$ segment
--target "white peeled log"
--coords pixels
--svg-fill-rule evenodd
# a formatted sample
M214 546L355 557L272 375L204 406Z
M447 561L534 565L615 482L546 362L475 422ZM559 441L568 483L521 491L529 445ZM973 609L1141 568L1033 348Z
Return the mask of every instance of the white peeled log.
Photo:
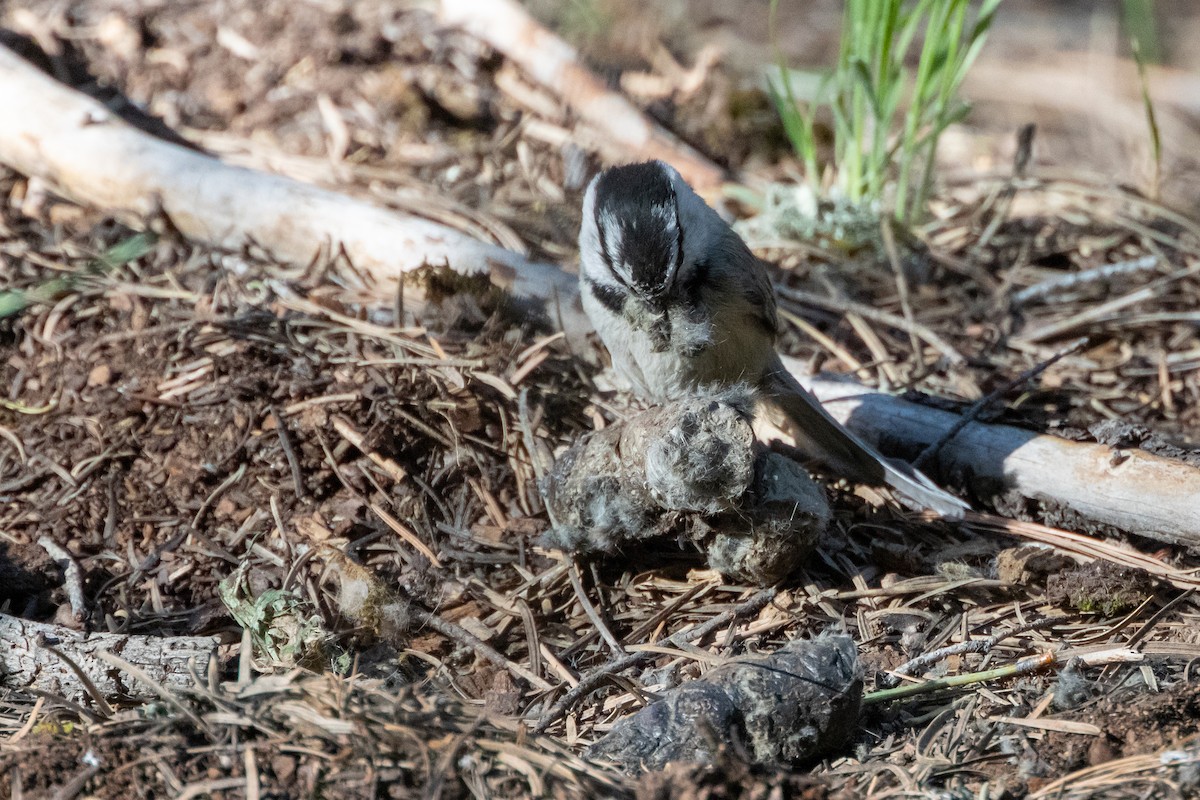
M1044 503L1057 513L1072 512L1083 519L1156 540L1200 550L1200 468L1137 449L1119 449L1100 444L1071 441L1010 426L970 422L940 450L937 458L938 472L966 484L977 497L1013 494ZM853 431L882 450L915 454L941 438L960 418L956 414L903 400L852 382L805 375L800 361L784 358L785 364L822 402L830 413Z
M45 74L4 46L0 50L0 162L23 174L44 179L70 199L114 213L128 213L144 219L164 214L178 231L193 241L236 252L252 248L282 262L304 266L322 254L344 255L358 269L380 282L394 284L400 274L426 265L447 266L463 274L488 272L495 283L519 298L536 299L549 319L571 329L583 314L576 301L576 278L551 265L531 262L520 255L433 222L284 177L229 165L215 158L151 136L123 121L100 103Z
M581 63L574 49L531 17L515 0L441 0L440 17L443 22L459 27L493 47L572 109L578 117L602 134L609 155L628 160L660 159L671 164L698 190L713 189L724 180L724 170L650 120L625 97L608 89L601 80Z
M184 687L194 684L191 664L199 675L205 672L210 655L216 652L220 640L214 636L179 636L171 637L129 634L85 633L47 623L39 623L0 613L0 686L10 689L33 689L51 693L75 702L84 702L91 694L74 670L50 648L54 648L74 662L104 698L126 695L153 696L153 691L133 676L121 673L99 655L102 651L114 654L136 667L153 682L164 687Z

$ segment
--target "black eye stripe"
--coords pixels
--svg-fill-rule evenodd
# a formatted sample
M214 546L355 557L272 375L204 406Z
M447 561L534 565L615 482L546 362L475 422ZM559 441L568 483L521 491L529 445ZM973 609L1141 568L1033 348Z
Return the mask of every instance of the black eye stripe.
M689 302L689 308L696 309L701 307L701 293L708 280L711 266L707 261L702 260L695 264L691 273L681 287Z
M671 190L671 195L674 207L676 224L676 250L675 267L677 275L682 266L684 249L684 232L679 213L678 200L672 185Z
M628 292L619 288L610 285L597 282L589 278L585 278L587 285L600 303L615 314L621 314L628 296Z

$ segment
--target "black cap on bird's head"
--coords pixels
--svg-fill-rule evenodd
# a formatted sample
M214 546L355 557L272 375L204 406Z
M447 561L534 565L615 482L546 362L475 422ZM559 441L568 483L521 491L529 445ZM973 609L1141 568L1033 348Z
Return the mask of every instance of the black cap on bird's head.
M652 161L609 168L595 179L593 212L599 240L600 256L615 276L636 293L648 299L661 299L672 285L683 261L683 232L679 223L678 202L674 185L674 170L662 162Z

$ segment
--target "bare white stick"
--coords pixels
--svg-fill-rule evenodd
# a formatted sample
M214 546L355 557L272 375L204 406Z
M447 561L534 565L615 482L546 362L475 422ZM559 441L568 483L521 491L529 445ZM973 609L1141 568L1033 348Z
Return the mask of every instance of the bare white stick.
M1013 294L1011 299L1014 305L1024 305L1033 300L1040 300L1061 291L1068 291L1092 282L1109 280L1115 277L1151 271L1158 267L1160 259L1155 254L1136 259L1107 264L1045 280L1030 286Z
M653 122L624 97L608 89L600 79L580 63L577 53L572 47L538 23L515 0L441 0L441 17L446 23L457 26L487 43L513 62L534 80L555 94L589 125L599 130L610 145L622 151L626 158L637 160L660 159L669 162L698 190L711 188L723 182L723 172L721 168Z
M41 536L37 543L41 546L64 572L64 578L65 588L74 618L78 621L82 621L87 615L87 609L84 597L82 584L83 580L82 571L77 562L70 552L53 541L47 536Z
M1098 305L1090 306L1078 313L1064 319L1057 320L1014 337L1013 342L1032 343L1057 337L1076 330L1132 305L1159 297L1169 285L1183 278L1197 274L1200 270L1200 264L1195 264L1158 279L1139 289Z
M33 622L0 613L0 675L4 675L2 685L11 689L36 689L53 693L75 702L81 702L91 695L76 674L49 646L69 657L88 677L102 696L109 697L124 693L143 694L145 689L131 680L117 675L110 665L95 654L102 650L119 652L122 658L138 666L157 683L169 687L191 686L192 679L187 666L191 659L197 659L197 671L204 671L209 654L214 652L219 642L217 637L172 637L99 633L87 634L60 626Z
M114 116L103 105L49 77L5 47L0 49L0 161L21 173L46 179L69 198L113 212L127 212L144 218L164 213L178 231L196 241L236 252L253 247L289 264L308 264L320 253L344 254L360 270L392 286L400 273L427 265L447 265L459 273L488 272L496 284L517 296L536 300L548 315L571 329L583 315L577 303L556 301L561 296L574 298L576 278L551 265L530 262L517 253L473 239L448 227L282 177L228 165L221 161L147 135Z
M1159 457L1137 449L1119 450L1101 444L1074 442L1009 426L972 422L940 449L938 460L942 473L963 477L978 496L991 496L1011 492L1076 513L1088 520L1161 541L1200 549L1200 469L1176 460ZM908 402L851 382L805 375L800 361L784 358L785 364L824 404L833 416L866 440L885 449L919 453L958 421L956 414Z

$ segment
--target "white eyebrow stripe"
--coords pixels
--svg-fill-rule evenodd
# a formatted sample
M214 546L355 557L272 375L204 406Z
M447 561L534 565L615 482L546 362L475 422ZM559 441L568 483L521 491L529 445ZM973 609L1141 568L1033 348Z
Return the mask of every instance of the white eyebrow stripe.
M650 206L651 212L659 222L663 225L665 229L673 231L677 226L675 208L673 203L657 203Z
M604 234L599 238L609 261L615 264L618 260L617 255L622 251L623 241L623 230L616 215L609 209L603 209L598 216L598 223Z
M673 245L677 244L679 233L676 210L673 203L671 204L656 204L651 206L651 213L671 241Z
M659 203L651 206L651 213L662 226L670 240L671 244L675 269L678 269L682 260L683 251L682 242L682 233L678 221L678 211L676 202L672 201L671 203Z

